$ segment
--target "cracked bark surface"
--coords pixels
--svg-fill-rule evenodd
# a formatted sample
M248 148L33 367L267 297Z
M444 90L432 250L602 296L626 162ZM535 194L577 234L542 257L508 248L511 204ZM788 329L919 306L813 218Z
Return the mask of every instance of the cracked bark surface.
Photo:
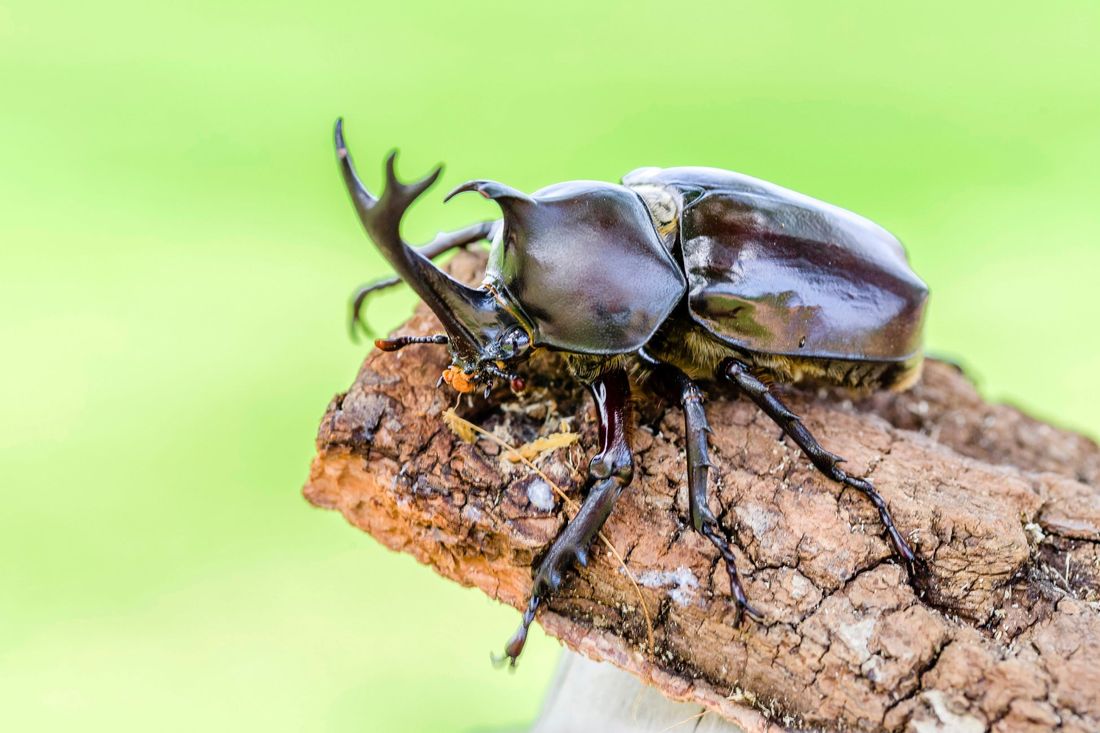
M852 399L840 393L787 391L784 396L826 448L845 456L847 471L871 478L929 569L927 591L919 596L893 561L873 508L864 498L825 479L753 404L712 387L706 403L711 424L712 506L730 533L750 600L771 619L768 625L733 628L728 583L715 548L689 526L681 411L638 392L635 477L603 529L637 579L654 624L655 648L649 649L638 594L617 561L597 542L589 567L574 573L538 619L547 631L581 653L625 668L673 698L701 703L750 730L1100 731L1100 449L1089 439L1036 421L1010 407L985 403L962 373L931 360L920 383L908 393ZM449 359L443 346L413 346L393 354L370 353L350 390L332 400L322 421L305 495L314 505L335 510L393 550L410 553L443 575L518 608L527 600L533 563L565 523L568 513L527 468L505 461L491 442L465 443L445 428L440 414L455 403L455 393L433 386ZM540 457L538 466L577 501L596 441L595 415L582 387L568 379L554 354L542 353L528 362L526 394L462 400L458 413L518 446L567 424L582 435L578 443ZM423 307L397 333L426 335L439 325ZM458 275L473 278L482 259L462 253L451 263Z

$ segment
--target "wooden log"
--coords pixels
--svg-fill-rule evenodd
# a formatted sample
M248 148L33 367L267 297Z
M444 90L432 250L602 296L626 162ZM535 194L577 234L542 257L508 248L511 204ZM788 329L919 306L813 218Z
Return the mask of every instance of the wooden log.
M711 504L732 534L749 597L769 623L734 628L727 580L715 549L689 527L681 415L677 407L643 399L638 406L635 479L608 521L604 533L625 559L629 572L598 543L590 566L575 574L537 619L548 632L591 659L610 662L674 699L705 707L748 731L821 730L1098 731L1100 718L1100 448L1087 438L1036 421L1010 407L985 403L960 371L932 360L918 386L905 394L854 399L832 391L787 391L790 404L827 448L846 457L848 471L872 479L930 570L924 593L916 593L892 558L874 511L864 498L825 480L753 405L716 389L708 394L713 463ZM443 346L414 346L393 354L370 353L351 389L333 399L322 421L305 496L315 505L336 510L390 548L411 554L446 577L520 608L530 591L532 566L570 514L539 477L504 457L488 439L469 444L444 427L440 415L455 403L455 393L433 386L449 360ZM594 413L581 387L569 381L554 354L538 354L528 365L526 394L463 399L458 413L516 446L570 425L580 441L537 458L538 467L575 500L581 498L585 468L596 439ZM439 326L423 307L398 333L427 334ZM473 278L482 259L463 253L452 264L460 275ZM643 602L653 623L654 645L649 644Z

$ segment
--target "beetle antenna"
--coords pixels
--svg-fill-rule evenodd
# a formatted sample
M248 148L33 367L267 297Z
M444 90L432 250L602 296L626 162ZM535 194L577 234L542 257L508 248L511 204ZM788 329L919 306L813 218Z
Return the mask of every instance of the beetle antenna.
M387 352L392 352L397 351L407 346L417 344L433 344L444 345L449 343L448 335L443 334L437 334L429 336L403 336L390 339L376 339L374 343L379 350Z

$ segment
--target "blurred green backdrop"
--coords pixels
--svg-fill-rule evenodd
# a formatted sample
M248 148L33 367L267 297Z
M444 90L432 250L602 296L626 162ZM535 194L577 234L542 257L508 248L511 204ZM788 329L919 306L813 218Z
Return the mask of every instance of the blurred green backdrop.
M1003 3L619 3L518 3L142 2L5 2L0 3L0 308L3 508L0 514L0 724L6 730L485 731L521 725L533 717L558 650L554 641L536 637L515 676L492 670L487 658L510 634L518 615L382 549L332 514L310 509L299 496L317 421L332 394L349 384L365 351L344 336L345 297L353 286L386 270L360 231L337 175L328 138L334 117L346 115L351 146L372 185L388 148L402 146L401 172L408 178L445 159L444 189L471 177L494 177L526 190L568 178L613 179L639 165L708 164L758 175L861 212L899 234L934 293L928 333L931 350L960 356L988 393L1095 435L1100 429L1093 379L1100 370L1096 277L1100 271L1100 5L1092 1L1012 7ZM463 198L443 208L436 190L413 213L408 233L422 236L493 213L489 203ZM409 313L412 297L402 292L373 302L372 319L389 328Z

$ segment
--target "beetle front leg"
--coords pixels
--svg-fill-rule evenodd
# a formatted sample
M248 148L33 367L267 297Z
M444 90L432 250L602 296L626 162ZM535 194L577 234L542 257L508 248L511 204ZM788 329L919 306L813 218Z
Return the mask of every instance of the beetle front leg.
M747 365L735 359L729 359L719 367L719 377L731 381L743 392L789 436L790 436L817 469L831 479L858 491L867 497L876 508L895 552L905 563L911 579L917 580L917 557L897 528L885 502L869 481L847 474L838 464L844 460L823 448L794 413L769 390L768 386L753 375Z
M540 562L535 573L531 596L520 627L506 646L505 654L513 667L525 644L529 628L541 602L560 589L566 571L575 562L583 567L588 564L590 545L604 524L621 492L631 482L633 475L633 458L629 443L630 384L626 371L615 368L599 376L589 387L597 407L600 452L590 460L588 471L588 492L577 514L560 533Z
M417 248L417 252L430 259L434 259L451 250L465 247L478 241L492 238L499 221L486 221L452 232L438 234L431 242ZM370 294L401 284L402 280L397 276L391 276L360 285L354 292L350 302L349 331L353 340L357 340L357 326L369 335L369 328L362 316L362 310L366 300Z

